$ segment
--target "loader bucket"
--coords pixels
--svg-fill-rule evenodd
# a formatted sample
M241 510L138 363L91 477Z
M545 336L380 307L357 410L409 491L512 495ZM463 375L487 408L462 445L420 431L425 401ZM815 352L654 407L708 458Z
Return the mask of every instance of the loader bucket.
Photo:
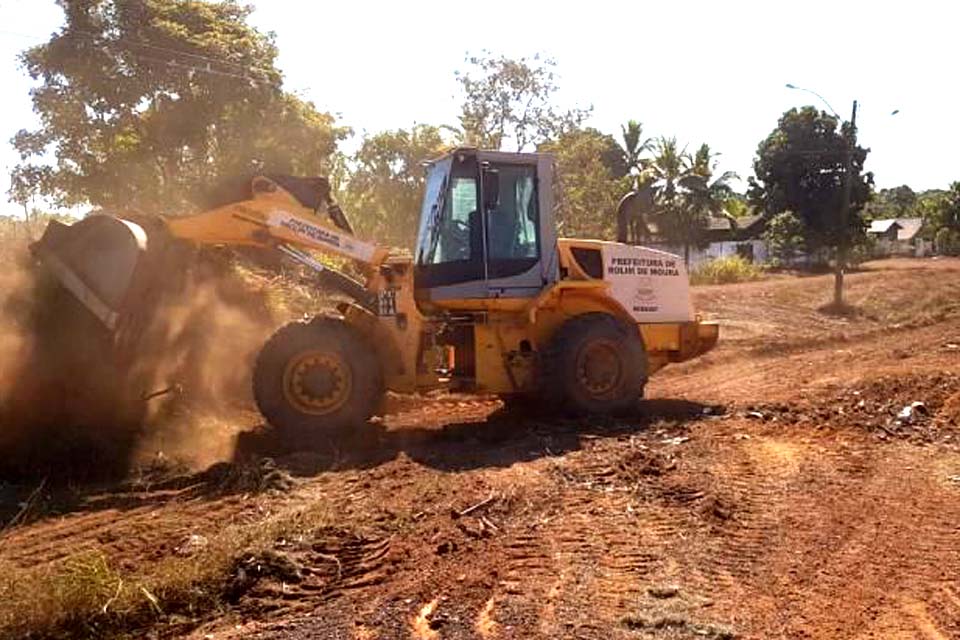
M72 294L111 331L116 331L147 249L147 235L142 227L136 223L105 215L95 215L70 225L51 220L40 240L31 245L31 251L68 291Z

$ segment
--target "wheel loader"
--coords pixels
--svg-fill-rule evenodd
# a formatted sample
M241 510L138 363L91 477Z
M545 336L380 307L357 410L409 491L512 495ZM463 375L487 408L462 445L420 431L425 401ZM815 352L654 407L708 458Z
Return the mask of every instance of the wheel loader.
M54 222L32 249L41 262L121 342L134 345L142 310L158 277L154 255L171 242L268 248L310 269L324 285L344 294L336 315L322 315L284 325L261 347L252 376L255 402L268 423L294 438L364 424L378 409L386 392L412 393L440 388L503 396L506 400L534 398L541 407L582 414L612 414L628 410L639 400L648 377L668 364L689 360L710 350L717 343L719 328L694 316L684 264L677 256L652 249L601 240L558 238L554 219L553 162L547 153L511 153L459 148L428 164L416 245L412 255L358 238L324 178L259 175L244 183L243 190L201 214L164 218L153 228L115 217L95 215L69 226ZM364 280L354 279L318 260L317 252L354 262Z

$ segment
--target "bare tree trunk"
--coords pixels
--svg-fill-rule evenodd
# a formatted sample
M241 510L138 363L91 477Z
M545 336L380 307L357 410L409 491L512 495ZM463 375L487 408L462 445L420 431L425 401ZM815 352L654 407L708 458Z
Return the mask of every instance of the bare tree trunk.
M837 247L835 259L835 266L834 273L835 277L834 290L834 299L833 304L838 309L842 307L843 303L843 296L844 276L847 254L846 248L842 245Z
M854 99L851 116L849 136L846 147L844 171L843 194L840 224L841 234L836 253L834 299L834 306L839 310L843 305L844 270L846 266L848 254L848 241L853 175L853 154L856 143L856 120L858 103Z

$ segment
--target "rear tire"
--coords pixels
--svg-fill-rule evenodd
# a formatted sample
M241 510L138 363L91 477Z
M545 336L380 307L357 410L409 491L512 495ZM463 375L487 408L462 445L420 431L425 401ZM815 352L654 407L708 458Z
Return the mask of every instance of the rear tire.
M367 422L383 401L384 388L380 362L374 349L354 328L342 321L332 318L317 318L309 322L293 322L279 329L265 344L258 355L253 374L254 397L260 412L284 437L303 444L309 444L348 428L356 428Z
M547 407L557 407L566 412L578 415L590 414L609 415L623 413L634 409L642 395L647 376L647 362L645 349L638 331L635 326L604 313L588 313L571 319L562 325L550 341L544 353L541 364L541 394Z

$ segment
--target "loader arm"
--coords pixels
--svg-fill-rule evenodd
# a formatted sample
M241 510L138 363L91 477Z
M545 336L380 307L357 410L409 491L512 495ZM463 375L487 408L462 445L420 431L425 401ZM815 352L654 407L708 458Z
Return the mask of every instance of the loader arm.
M166 228L173 237L201 244L268 247L273 248L283 245L318 251L354 260L364 269L374 269L383 263L390 251L386 248L357 238L337 205L330 196L328 187L318 189L313 199L295 195L267 176L258 176L252 179L250 197L190 216L164 218ZM328 211L327 219L317 213L322 209Z
M111 331L120 330L125 321L150 294L155 282L162 277L158 263L168 244L163 236L196 244L261 247L277 250L316 272L322 283L344 292L365 308L373 309L376 296L366 285L324 265L307 252L316 251L352 260L368 278L376 272L390 254L387 248L355 238L348 220L330 194L329 182L324 178L301 178L261 175L244 182L241 190L234 189L203 213L179 217L162 217L160 225L152 224L146 229L136 222L105 215L90 216L70 226L54 221L49 224L42 238L31 246L32 251L67 289Z

